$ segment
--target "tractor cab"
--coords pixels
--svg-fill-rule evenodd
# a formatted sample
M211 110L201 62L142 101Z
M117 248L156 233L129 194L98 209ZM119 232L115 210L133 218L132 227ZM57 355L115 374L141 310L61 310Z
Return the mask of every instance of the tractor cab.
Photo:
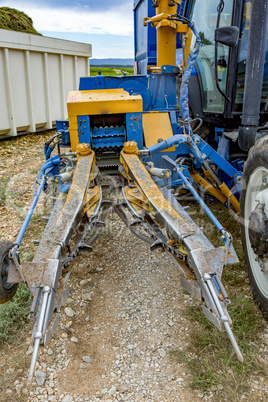
M219 27L229 27L233 26L239 28L239 40L236 46L231 47L219 42L217 45L217 60L215 60L215 30L217 25L219 0L208 0L205 2L201 0L189 0L186 5L184 12L195 24L201 39L201 45L199 55L196 64L196 69L190 80L189 97L192 110L195 117L200 117L214 126L220 126L227 129L238 128L241 123L241 117L243 109L247 61L248 57L249 35L252 2L249 0L245 0L238 2L231 0L226 0L220 16ZM262 82L260 112L260 125L267 121L268 107L268 37L266 37L265 64ZM221 94L217 87L215 76L218 78L218 85L220 89L226 97ZM192 50L196 46L193 38L192 45Z

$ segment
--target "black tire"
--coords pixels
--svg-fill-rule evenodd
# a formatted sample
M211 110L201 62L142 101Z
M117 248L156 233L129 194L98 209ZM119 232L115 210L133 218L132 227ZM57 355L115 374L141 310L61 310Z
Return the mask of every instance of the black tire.
M3 304L11 300L15 294L17 290L18 286L18 284L13 284L15 285L9 284L7 282L7 273L9 262L9 256L8 258L9 251L12 247L13 245L14 244L7 240L0 240L0 304Z
M260 178L264 176L267 169L267 178L268 176L268 137L263 137L250 149L247 160L244 167L244 172L241 189L240 208L240 219L242 243L251 288L253 295L264 315L267 320L268 318L268 273L263 272L258 262L254 259L258 257L254 252L250 244L248 226L250 213L255 209L253 202L255 195L264 189L268 188L268 182L266 186ZM268 265L268 263L265 263L265 269Z

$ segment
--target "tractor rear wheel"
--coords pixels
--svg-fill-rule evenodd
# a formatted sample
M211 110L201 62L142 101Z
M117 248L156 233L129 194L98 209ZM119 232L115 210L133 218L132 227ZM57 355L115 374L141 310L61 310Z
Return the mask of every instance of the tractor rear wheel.
M15 294L17 290L18 286L18 284L11 284L7 282L9 263L10 265L9 250L12 248L13 244L9 241L0 239L0 244L0 304L3 304L11 300Z
M268 318L268 137L263 137L250 149L247 160L244 167L244 172L240 202L241 210L240 220L241 226L242 243L251 287L253 294L265 317Z

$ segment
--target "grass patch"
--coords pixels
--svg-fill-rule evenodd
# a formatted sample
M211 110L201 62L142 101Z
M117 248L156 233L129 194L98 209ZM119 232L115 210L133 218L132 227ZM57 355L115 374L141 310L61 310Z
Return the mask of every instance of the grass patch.
M240 260L238 264L225 266L222 278L232 304L228 305L228 311L233 322L233 331L244 358L244 363L239 363L226 332L220 332L203 314L199 305L193 304L187 310L188 315L193 321L189 335L189 345L186 352L178 350L171 353L176 360L186 364L191 374L191 379L188 384L192 388L204 392L215 391L214 400L240 401L242 395L248 392L252 386L251 382L253 375L267 377L268 373L268 367L265 361L259 356L261 345L259 337L266 325L265 321L250 292L249 283L246 272L240 234L240 226L223 206L217 202L207 202L208 206L227 231L232 234L234 247ZM223 242L220 237L217 230L203 211L201 211L197 203L191 203L191 217L202 227L204 232L214 246L222 246Z
M17 188L11 186L10 183L10 177L8 176L3 176L1 177L0 178L0 206L4 206L7 203L13 203L13 200L18 201L16 200L20 200L23 191L21 191Z
M133 75L134 71L134 69L121 67L119 66L118 68L102 67L90 67L90 76L94 76L98 75L99 70L103 76L118 76L123 75L124 72L127 75Z
M25 284L20 284L18 289L15 295L12 300L7 303L0 306L0 344L4 345L3 344L7 342L12 342L16 341L18 333L21 329L25 327L25 323L27 319L29 312L32 298L30 292L28 288Z
M13 8L5 7L1 7L0 10L0 28L15 31L39 35L42 35L36 31L33 26L33 22L31 18L23 12L17 10Z
M47 221L43 220L42 217L47 214L45 210L41 213L35 213L32 217L27 230L23 239L23 242L21 247L22 251L21 256L21 261L22 263L26 262L30 262L34 256L37 246L38 245L33 243L33 240L39 240L41 239L44 232L45 226L46 228Z
M174 352L174 354L178 360L186 363L192 374L189 384L192 388L204 391L218 391L219 400L236 400L240 400L242 394L250 390L252 374L266 376L267 374L267 364L258 357L256 340L257 341L259 332L264 328L264 320L252 299L241 296L236 297L232 295L233 302L228 309L233 320L233 330L238 343L244 358L244 363L240 363L235 354L228 338L226 332L219 332L203 315L198 306L193 305L188 308L188 313L195 322L194 327L191 331L191 347L194 351L194 356L190 357L186 354Z

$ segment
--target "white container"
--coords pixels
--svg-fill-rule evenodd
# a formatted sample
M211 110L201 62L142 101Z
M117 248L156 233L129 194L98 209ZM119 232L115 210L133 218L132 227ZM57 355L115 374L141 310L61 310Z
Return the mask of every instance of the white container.
M55 125L55 120L67 119L67 109L66 104L69 90L77 90L79 85L79 77L84 76L89 76L89 58L92 54L92 48L90 44L81 43L0 29L0 139L26 132L34 132L44 129L52 129Z

